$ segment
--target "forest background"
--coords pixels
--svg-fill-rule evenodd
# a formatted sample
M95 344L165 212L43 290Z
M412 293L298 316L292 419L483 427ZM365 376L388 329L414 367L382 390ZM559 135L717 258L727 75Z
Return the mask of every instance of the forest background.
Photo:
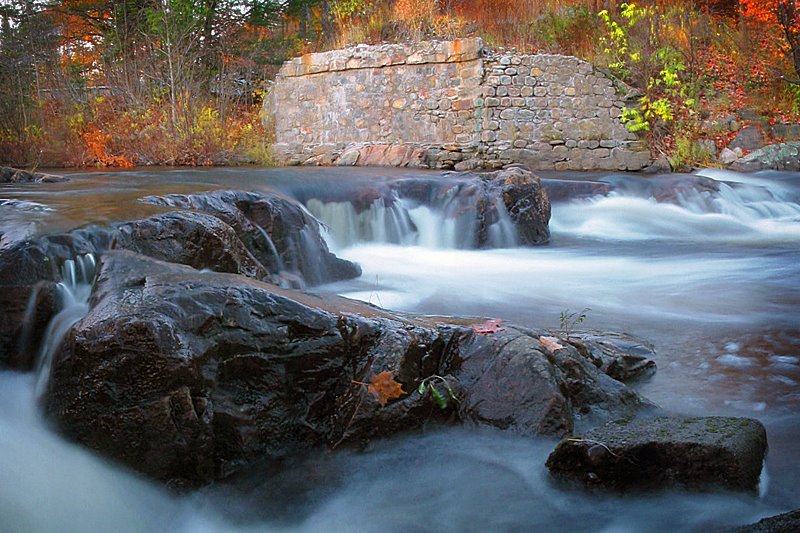
M715 165L714 153L727 146L736 133L736 120L745 115L757 121L769 137L772 123L800 124L800 0L641 0L635 3L589 0L0 0L0 163L25 167L270 164L269 133L262 124L261 103L281 63L292 56L355 44L478 36L492 49L568 54L584 58L639 90L634 105L624 111L628 128L648 138L654 157L667 156L674 165Z

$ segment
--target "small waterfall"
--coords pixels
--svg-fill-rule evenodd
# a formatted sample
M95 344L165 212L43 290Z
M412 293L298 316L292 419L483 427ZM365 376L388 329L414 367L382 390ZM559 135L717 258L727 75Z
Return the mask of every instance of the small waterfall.
M518 246L519 242L517 230L503 201L494 201L494 207L497 218L495 222L488 226L488 243L490 248L512 248Z
M260 233L266 243L272 257L275 262L275 267L279 273L285 271L285 265L273 241L267 232L258 224L254 224L257 229Z
M55 353L62 344L64 337L71 327L85 316L89 310L88 302L96 270L96 261L94 255L90 253L65 261L60 268L61 280L56 286L60 309L47 326L37 360L37 374L35 390L37 396L41 396L47 386Z
M333 249L341 249L363 242L394 244L409 246L415 245L435 249L473 249L480 245L478 238L480 224L477 195L459 195L458 187L453 187L428 203L401 198L394 198L389 201L383 198L376 199L365 209L359 212L351 202L322 202L316 199L309 200L306 207L328 229L329 246ZM493 248L502 248L518 246L518 231L503 203L495 198L489 213L494 221L486 229L486 245Z
M376 242L396 244L414 244L416 228L409 216L408 208L396 199L387 206L383 197L373 201L368 208L360 212L349 202L322 202L316 199L309 200L306 207L313 216L319 220L327 227L331 241L328 246L338 249L354 245L359 242Z

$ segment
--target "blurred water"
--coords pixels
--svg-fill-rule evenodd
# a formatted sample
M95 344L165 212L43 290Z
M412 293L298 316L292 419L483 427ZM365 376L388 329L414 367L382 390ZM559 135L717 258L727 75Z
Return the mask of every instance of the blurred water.
M762 499L738 495L661 493L620 498L565 492L550 486L543 464L553 442L524 439L500 432L433 428L426 433L374 444L366 453L319 454L281 465L265 465L235 485L212 487L190 496L177 497L58 438L36 414L33 377L0 372L0 525L1 531L326 531L337 532L404 531L702 531L747 522L800 505L800 320L800 174L769 172L748 175L708 170L701 173L717 187L685 187L672 197L656 199L653 190L663 178L626 175L545 175L552 178L590 180L611 184L611 195L554 203L551 244L542 247L471 250L449 245L448 217L428 207L406 209L419 235L395 241L371 222L358 222L368 229L344 234L349 224L328 223L340 256L362 263L362 278L320 288L391 308L415 312L495 317L526 325L557 328L560 311L590 307L585 327L626 331L654 341L659 369L653 380L637 385L643 394L669 410L682 413L753 416L767 424L770 441L768 464L770 483ZM75 174L71 184L1 187L0 198L39 205L24 216L25 204L0 206L0 233L12 234L24 224L24 234L67 229L84 224L136 218L161 210L135 201L140 196L218 188L273 190L309 201L311 191L327 190L345 197L364 185L417 176L435 178L433 173L376 169L217 169Z

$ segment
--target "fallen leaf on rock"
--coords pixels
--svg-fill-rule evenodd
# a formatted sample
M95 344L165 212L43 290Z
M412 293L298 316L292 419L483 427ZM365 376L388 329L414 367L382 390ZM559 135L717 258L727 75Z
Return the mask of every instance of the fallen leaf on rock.
M503 321L500 319L490 319L481 324L472 325L472 330L479 335L483 335L494 334L507 329L499 324Z
M554 337L544 336L540 336L539 341L550 353L554 353L556 350L564 348L564 345L559 344L558 339Z
M404 394L401 384L395 381L391 372L387 371L383 371L375 376L368 385L369 392L376 396L382 406L385 406L388 400L398 398Z

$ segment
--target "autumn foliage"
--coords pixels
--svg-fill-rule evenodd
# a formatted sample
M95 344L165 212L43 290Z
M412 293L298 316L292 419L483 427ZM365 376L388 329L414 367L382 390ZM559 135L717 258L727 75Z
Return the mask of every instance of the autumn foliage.
M712 139L720 149L730 141L731 132L714 130L707 125L747 107L774 120L800 122L800 5L797 0L639 0L636 21L623 16L632 3L598 0L291 0L276 2L173 0L150 2L94 0L28 0L0 4L0 164L34 165L123 166L150 164L189 165L269 163L268 138L258 111L268 85L282 61L294 55L357 43L478 36L490 47L576 55L605 68L646 94L648 104L663 111L646 124L655 152L690 160L696 154L680 154L697 139ZM620 47L609 45L607 20L623 25L630 50L625 64L619 64Z

